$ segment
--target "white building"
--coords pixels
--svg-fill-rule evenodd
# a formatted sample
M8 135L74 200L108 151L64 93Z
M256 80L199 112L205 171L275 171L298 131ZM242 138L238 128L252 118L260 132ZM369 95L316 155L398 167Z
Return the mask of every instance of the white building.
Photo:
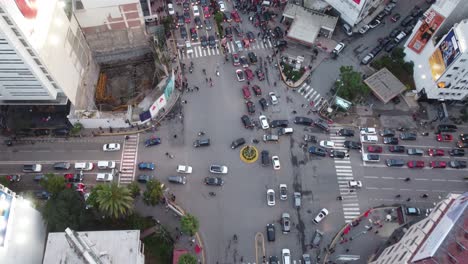
M383 5L384 0L324 0L340 13L340 18L344 20L348 24L352 27L356 26L359 23L365 18L375 11L378 7Z
M76 232L68 228L64 232L58 233L49 233L47 241L43 263L56 263L79 264L85 263L144 264L143 244L140 240L140 230L97 231Z
M92 62L90 51L77 22L72 14L70 5L65 5L63 1L53 0L19 1L11 0L1 0L0 6L0 104L47 105L65 105L69 99L74 105L77 94L87 67Z
M468 20L461 20L460 17L468 18L468 1L454 0L442 0L433 5L425 13L423 19L420 20L405 44L405 51L406 55L405 60L414 62L414 75L415 87L420 96L424 98L442 101L451 100L457 101L466 99L468 92L468 55Z
M376 260L369 263L374 264L383 264L430 263L467 263L466 252L466 246L468 242L467 230L468 216L468 192L461 195L451 194L444 200L439 203L427 217L408 228L402 238L394 244L389 246L383 250Z

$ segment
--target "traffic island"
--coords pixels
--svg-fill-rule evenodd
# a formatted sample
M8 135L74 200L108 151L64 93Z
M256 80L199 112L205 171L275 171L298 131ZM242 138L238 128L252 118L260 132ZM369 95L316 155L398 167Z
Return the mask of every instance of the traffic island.
M244 147L243 147L240 152L240 159L246 163L254 163L258 158L258 150L253 146L248 145Z

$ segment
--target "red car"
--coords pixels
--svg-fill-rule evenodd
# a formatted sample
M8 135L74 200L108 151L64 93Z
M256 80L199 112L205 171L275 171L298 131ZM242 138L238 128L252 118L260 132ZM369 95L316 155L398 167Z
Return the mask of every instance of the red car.
M251 98L251 94L247 85L245 85L244 87L243 85L242 91L244 98L245 99L249 99Z
M368 146L367 149L368 152L371 153L381 153L383 150L381 146Z
M67 189L73 189L83 194L85 192L86 186L82 183L67 183L66 186Z
M257 85L253 85L252 87L253 93L254 91L255 96L261 96L262 94L261 88Z
M186 24L190 24L191 20L190 13L186 11L186 12L183 13L183 14L185 21Z
M205 18L210 18L211 16L211 14L209 10L209 7L205 7L207 6L203 7L203 13Z
M235 66L239 66L240 64L239 55L237 53L233 53L232 56L233 65Z
M428 155L431 156L444 156L445 154L443 149L428 149Z
M237 11L235 11L235 10L231 12L231 16L233 20L237 23L241 23L241 19Z
M254 79L254 75L251 69L247 68L245 70L244 68L245 75L246 73L247 80L250 81Z
M424 161L420 161L420 160L418 161L409 161L407 164L408 167L411 168L424 168L425 164Z
M446 168L447 164L446 162L440 161L431 161L430 163L430 167L435 168Z
M453 136L450 134L437 134L436 137L437 137L437 141L442 142L449 142L453 140Z

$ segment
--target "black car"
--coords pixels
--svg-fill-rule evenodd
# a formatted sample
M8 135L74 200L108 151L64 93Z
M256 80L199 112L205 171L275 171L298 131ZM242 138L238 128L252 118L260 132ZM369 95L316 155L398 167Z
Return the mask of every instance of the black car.
M305 117L295 117L294 122L296 124L304 125L309 126L310 126L314 123L312 119Z
M343 144L345 145L343 146L349 149L361 149L362 145L360 142L350 141L345 141Z
M266 166L270 165L270 162L269 151L265 150L264 149L261 153L261 158L262 166Z
M225 28L225 33L226 37L232 39L232 28L229 26Z
M383 11L381 12L377 15L376 19L382 21L382 20L387 14Z
M440 124L442 125L438 125L438 127L437 127L439 132L456 132L457 128L457 126L448 124Z
M456 156L460 157L465 155L465 151L462 149L452 149L449 151L449 155L452 156Z
M389 167L402 167L407 163L404 160L400 159L387 159L386 161L386 165Z
M414 17L410 15L406 17L401 21L400 25L404 27L408 26L412 21L413 21Z
M401 140L416 140L417 136L416 133L407 132L405 133L401 133L400 136L399 136Z
M195 17L194 20L195 24L197 29L202 28L203 28L203 25L201 20L200 17Z
M283 33L282 29L278 26L274 28L274 37L279 39L283 38Z
M34 134L37 136L45 136L50 134L50 130L48 129L36 129L35 131L34 129Z
M208 6L209 2L208 0L200 0L200 3L202 7Z
M249 52L248 55L249 59L251 64L256 64L258 60L257 61L257 57L255 53L253 52Z
M177 21L176 28L181 27L185 24L184 16L183 15L179 15L177 19Z
M390 152L397 153L403 153L405 152L405 148L404 146L400 146L396 145L398 146L389 146L388 149Z
M266 227L267 238L269 242L271 242L275 241L275 228L274 224L268 224Z
M251 42L255 42L255 40L254 33L250 31L248 32L247 32L246 36L249 40Z
M419 7L417 6L415 6L411 12L411 16L415 18L416 18L423 14L424 11Z
M288 127L289 123L289 121L287 120L274 120L270 122L270 126L271 128L280 127Z
M462 141L458 141L457 143L457 147L460 148L468 148L468 142Z
M232 17L230 12L228 11L224 11L223 13L224 21L230 23L228 22L232 22Z
M381 135L379 136L386 137L394 137L395 135L395 131L390 129L383 129L379 134Z
M46 200L48 200L50 198L51 194L49 192L45 191L35 191L34 194L37 199Z
M468 162L459 160L449 161L449 165L451 168L462 169L460 168L465 168L467 167L467 163Z
M208 38L209 47L211 48L215 48L216 46L216 41L214 36L212 35L211 34Z
M205 50L208 46L208 41L206 36L201 36L200 39L201 44L202 48L205 48Z
M137 181L141 183L146 183L153 179L153 175L140 175L137 177Z
M394 137L384 137L383 139L383 143L386 144L394 145L398 145L398 138Z
M303 138L305 142L317 143L317 141L316 137L312 135L306 134Z
M261 104L262 111L265 111L267 109L268 105L268 103L266 99L265 98L261 98L259 101L260 106Z
M190 9L190 3L187 1L186 1L182 4L184 11L189 11Z
M205 28L207 31L211 31L212 29L212 23L210 19L206 19L204 20Z
M319 118L318 118L314 123L316 127L317 127L325 131L329 131L329 125L327 121L323 119Z
M53 166L55 170L66 170L70 169L71 164L68 162L57 162L59 163L55 163L54 166Z
M398 44L393 42L389 44L385 47L385 51L388 52L392 51Z
M383 47L385 47L393 40L389 37L387 37L383 38L380 42L380 45Z
M185 27L180 27L180 34L183 39L187 39L187 32Z
M276 41L275 46L275 47L280 48L287 47L287 41L283 40L278 40L280 41Z
M383 47L383 46L380 45L376 47L372 50L371 51L370 53L374 55L374 57L376 56L382 51Z
M319 156L324 156L322 157L326 156L326 152L327 153L325 149L320 147L312 146L308 150L310 154L313 154Z
M463 133L459 135L460 140L464 141L468 141L468 134L467 133Z
M400 28L396 28L394 29L393 29L389 35L390 38L393 39L404 29Z
M245 139L243 138L239 138L235 140L231 143L231 148L234 149L235 149L244 144L245 144Z
M336 158L340 158L342 159L346 157L346 152L343 151L333 150L330 153L330 157Z
M253 102L251 101L247 101L246 104L247 110L249 114L254 114L255 112L255 106Z
M341 129L338 131L338 135L348 137L353 137L354 135L354 131L350 129L348 129L342 128L344 129Z
M218 186L222 186L224 184L224 180L222 178L218 177L206 177L204 180L205 184L207 185Z
M270 256L269 258L269 262L267 263L272 264L279 264L279 261L277 256Z
M254 126L252 120L247 115L243 115L241 118L241 120L245 128L251 128L251 130Z

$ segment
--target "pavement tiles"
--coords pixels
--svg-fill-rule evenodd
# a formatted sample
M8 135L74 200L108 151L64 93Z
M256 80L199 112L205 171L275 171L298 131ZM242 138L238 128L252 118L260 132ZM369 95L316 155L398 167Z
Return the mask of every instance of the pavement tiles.
M120 170L119 185L125 185L130 183L134 180L134 176L136 167L138 147L139 141L139 137L140 133L135 135L129 135L127 140L124 141L122 155L120 166Z
M349 223L354 219L361 214L360 210L358 197L355 189L349 187L348 183L350 180L354 180L350 157L347 157L343 159L334 159L338 185L340 194L342 198L342 204L345 223ZM335 133L339 130L344 127L332 127L330 131L331 131L330 140L335 143L334 149L347 151L343 144L346 138L342 136L339 136Z

